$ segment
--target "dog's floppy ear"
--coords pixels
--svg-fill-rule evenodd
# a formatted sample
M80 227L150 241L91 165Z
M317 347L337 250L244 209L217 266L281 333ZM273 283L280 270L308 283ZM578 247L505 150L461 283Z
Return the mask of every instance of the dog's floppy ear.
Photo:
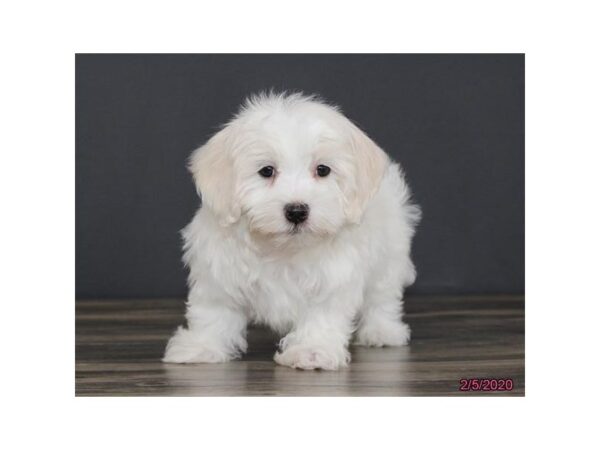
M359 223L369 201L378 190L381 182L389 163L389 159L386 153L360 129L350 122L350 130L351 146L354 170L354 181L346 192L346 206L345 210L349 221L355 223Z
M233 161L231 152L232 146L229 127L226 127L213 136L207 143L193 152L189 160L188 167L193 176L197 190L202 199L202 207L207 207L215 214L221 225L228 225L234 223L239 219L241 211L235 195L236 182Z

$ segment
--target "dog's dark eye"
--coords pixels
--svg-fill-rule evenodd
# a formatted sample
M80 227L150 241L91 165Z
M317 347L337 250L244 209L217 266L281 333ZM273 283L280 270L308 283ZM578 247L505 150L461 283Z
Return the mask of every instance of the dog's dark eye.
M321 165L317 166L316 172L319 177L326 177L331 171L330 167L324 165Z
M263 177L268 178L269 178L273 176L274 172L274 168L271 166L266 166L262 168L257 172Z

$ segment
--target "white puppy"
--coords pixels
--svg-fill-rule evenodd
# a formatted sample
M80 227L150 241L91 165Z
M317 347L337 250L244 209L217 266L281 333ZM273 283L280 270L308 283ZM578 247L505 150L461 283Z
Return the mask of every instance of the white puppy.
M248 323L266 324L283 336L274 359L279 364L302 369L336 369L347 365L350 360L348 345L354 331L356 344L370 346L398 346L407 344L411 329L401 321L403 289L415 280L415 269L410 258L411 241L419 215L418 207L410 203L410 193L399 167L370 139L337 109L314 98L296 94L268 94L250 98L231 122L192 154L189 165L202 199L203 206L184 230L184 260L190 271L187 310L187 328L180 327L169 341L163 361L177 363L224 362L240 356L247 349L246 330Z

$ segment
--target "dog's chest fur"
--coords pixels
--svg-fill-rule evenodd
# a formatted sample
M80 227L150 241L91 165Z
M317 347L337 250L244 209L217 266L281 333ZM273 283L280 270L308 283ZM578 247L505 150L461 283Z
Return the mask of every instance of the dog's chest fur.
M239 301L249 317L255 322L267 324L279 331L284 332L300 317L306 308L327 299L350 280L354 280L356 287L360 290L363 283L360 268L362 262L357 248L349 248L346 244L343 249L335 241L325 244L326 248L307 249L289 256L262 255L248 252L246 260L239 267L239 289L241 294Z

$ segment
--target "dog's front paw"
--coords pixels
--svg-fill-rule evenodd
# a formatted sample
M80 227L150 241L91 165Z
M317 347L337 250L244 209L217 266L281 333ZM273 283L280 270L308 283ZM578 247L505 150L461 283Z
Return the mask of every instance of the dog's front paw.
M377 347L388 346L402 346L407 345L410 339L410 328L405 322L391 321L385 321L377 322L373 321L362 325L357 332L355 343L357 345Z
M230 360L238 355L232 354L225 349L217 345L209 343L206 339L203 339L183 327L179 327L175 334L171 337L167 345L162 361L168 363L212 363L225 362Z
M350 355L345 348L340 349L336 351L328 348L317 346L297 345L293 345L286 348L284 351L276 353L274 359L276 363L298 369L309 370L319 369L328 370L336 370L342 367L346 367L350 360Z

